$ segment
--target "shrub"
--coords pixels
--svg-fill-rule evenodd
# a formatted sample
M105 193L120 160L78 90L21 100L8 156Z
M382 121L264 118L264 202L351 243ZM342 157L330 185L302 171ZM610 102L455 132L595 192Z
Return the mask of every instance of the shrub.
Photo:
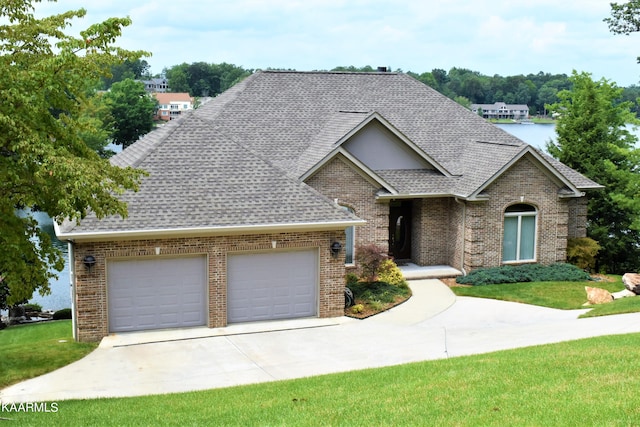
M72 313L70 308L65 308L54 312L53 316L53 320L70 319L72 318Z
M375 277L380 265L387 257L386 251L378 245L372 244L368 244L366 245L359 245L356 249L356 260L360 271L360 275L363 280L370 282L375 281Z
M357 304L353 306L352 305L351 309L354 314L356 314L361 313L364 309L364 305L362 304Z
M372 309L376 311L380 311L384 309L384 305L382 301L378 300L374 300L369 302L369 304Z
M23 306L25 311L28 312L41 312L42 310L42 306L38 304L32 303L28 303L30 304L24 304Z
M390 259L384 259L381 263L377 271L378 281L384 282L392 285L399 286L407 286L407 284L403 277L402 273L394 261Z
M345 277L346 285L348 287L352 286L358 283L359 279L357 275L354 273L347 273Z
M350 288L357 300L368 302L378 300L386 303L390 303L394 302L397 296L407 296L410 292L409 287L403 287L391 285L387 283L378 281L379 282L360 282Z
M568 240L567 253L567 261L584 270L592 271L595 267L595 258L601 247L596 240L586 237L581 238L573 238Z
M592 279L588 273L573 265L564 263L552 264L554 265L545 266L538 264L527 264L516 266L506 266L487 268L481 268L473 271L465 276L457 277L456 282L462 284L468 284L476 286L495 284L524 282L565 281L583 281Z

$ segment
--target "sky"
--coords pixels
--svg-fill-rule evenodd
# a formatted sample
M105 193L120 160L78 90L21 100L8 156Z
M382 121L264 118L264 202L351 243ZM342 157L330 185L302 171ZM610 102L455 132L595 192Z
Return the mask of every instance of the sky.
M248 69L293 69L301 71L329 70L338 66L386 66L393 70L410 71L420 74L435 69L465 68L490 76L496 75L507 76L532 73L571 74L573 70L591 73L594 79L604 78L621 86L640 84L640 32L628 36L612 34L603 19L610 16L610 0L544 0L528 1L464 0L200 0L114 0L108 1L60 0L56 3L45 0L37 6L37 15L44 16L85 7L88 15L74 23L68 32L75 34L90 25L111 17L130 17L133 21L116 44L126 49L151 51L152 57L145 58L154 74L174 65L197 62L218 63L226 62Z

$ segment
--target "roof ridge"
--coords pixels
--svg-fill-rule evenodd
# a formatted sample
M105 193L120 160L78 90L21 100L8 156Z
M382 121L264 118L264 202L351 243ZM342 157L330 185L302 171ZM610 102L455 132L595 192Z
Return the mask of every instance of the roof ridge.
M111 165L122 167L136 167L140 164L159 146L167 140L181 125L190 115L191 111L186 111L178 119L174 119L165 124L161 127L155 129L148 133L128 147L110 159ZM153 137L159 137L156 139Z
M254 84L260 71L258 71L243 79L225 91L216 96L210 101L196 109L194 109L196 116L205 121L210 122L215 121L220 115L224 113L225 107L231 103L235 102L244 92Z
M255 73L292 74L336 74L345 75L349 74L358 75L401 75L406 74L402 72L386 71L358 71L320 70L303 71L297 70L278 70L270 69L268 70L259 70Z

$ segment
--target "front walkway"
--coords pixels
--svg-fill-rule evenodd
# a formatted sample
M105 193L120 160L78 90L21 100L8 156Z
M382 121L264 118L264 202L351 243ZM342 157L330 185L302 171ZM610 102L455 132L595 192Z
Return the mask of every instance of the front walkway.
M419 266L413 263L406 263L408 264L398 266L406 280L427 279L436 279L456 277L462 275L462 272L450 266L446 265L424 266Z

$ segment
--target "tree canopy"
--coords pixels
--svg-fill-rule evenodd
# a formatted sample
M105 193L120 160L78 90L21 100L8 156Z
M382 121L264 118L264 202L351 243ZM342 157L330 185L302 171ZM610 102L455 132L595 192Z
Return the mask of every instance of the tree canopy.
M154 114L157 109L157 100L145 91L144 84L130 79L126 79L123 81L114 83L111 87L110 91L104 94L104 99L113 120L112 125L112 142L125 148L135 142L143 135L151 131L153 127L153 118Z
M548 142L547 149L552 156L605 187L603 191L594 191L589 194L588 219L588 235L599 243L602 248L598 255L596 268L612 273L636 272L640 267L640 173L640 150L636 149L637 139L627 125L638 122L630 110L631 104L621 100L623 90L604 79L593 81L588 73L574 73L571 77L572 89L558 92L560 101L547 107L560 115L556 125L557 143Z
M56 221L82 219L90 209L100 217L113 214L126 215L126 205L116 197L126 190L137 190L143 171L114 167L85 143L83 135L98 132L95 121L82 119L89 106L89 86L95 85L100 77L108 74L111 67L126 60L134 61L146 53L126 51L112 45L131 22L128 18L112 18L89 27L75 36L64 34L72 20L83 18L87 12L82 9L42 18L35 18L34 0L13 0L0 2L0 96L3 101L0 105L0 250L0 277L8 292L5 303L10 306L30 299L34 291L47 292L49 279L56 274L49 267L61 270L64 264L60 252L53 247L47 234L39 229L36 222L28 213L29 209L44 211Z
M164 71L169 82L171 92L186 92L195 97L200 97L215 96L225 91L244 78L252 73L254 70L246 70L241 67L226 63L214 64L210 64L203 62L197 62L190 64L185 63L176 65Z

